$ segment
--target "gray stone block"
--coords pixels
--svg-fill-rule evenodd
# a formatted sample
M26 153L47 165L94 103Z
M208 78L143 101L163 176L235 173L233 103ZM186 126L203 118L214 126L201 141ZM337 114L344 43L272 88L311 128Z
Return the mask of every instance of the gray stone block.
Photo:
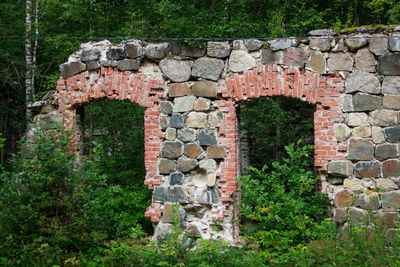
M159 202L183 203L189 203L189 198L183 187L179 186L172 187L164 186L157 186L154 188L153 195L153 200Z
M387 141L391 143L400 143L400 126L396 126L392 127L388 127L384 129L384 131Z
M168 54L169 49L170 45L169 43L162 43L158 44L150 44L145 47L145 54L148 59L153 60L160 60L166 57Z
M189 61L183 61L171 59L165 59L161 61L159 65L162 71L167 78L174 82L183 82L189 80L191 75L191 69Z
M197 78L201 78L210 80L217 81L224 67L224 63L222 60L214 58L200 58L195 61L193 67L192 72L192 76Z
M361 93L357 93L357 94L353 96L352 101L353 99L353 107L354 111L370 111L378 109L383 106L382 105L382 97L378 96L375 96L367 94Z
M376 146L375 153L375 158L381 161L388 159L395 158L398 156L398 152L397 145L393 144L389 144L385 143L387 144L379 144Z
M135 59L124 59L119 61L117 66L120 71L136 71L139 69L140 65L140 61Z
M336 176L344 177L348 177L352 175L353 173L353 166L351 162L352 161L345 160L341 160L339 161L332 161L328 163L328 174Z
M354 138L350 140L349 147L349 153L347 159L352 160L373 160L374 154L374 147L372 141L369 139L354 139Z
M68 79L67 78L84 71L86 70L86 64L84 64L80 62L68 62L60 65L59 67L61 75L64 79Z
M379 74L386 75L394 75L392 76L400 75L400 54L392 53L379 57L377 70Z
M184 119L182 115L180 114L173 114L170 118L169 126L172 128L183 128L184 124Z
M220 58L225 58L229 56L230 54L230 46L229 42L208 42L207 45L207 55L211 57Z
M107 58L107 59L112 60L120 60L124 58L125 56L125 51L124 47L118 46L110 46L106 54Z
M199 141L199 144L202 146L216 146L217 144L217 138L215 132L211 130L201 130L198 137Z
M379 94L381 91L381 86L379 81L377 77L373 74L362 71L356 71L352 73L351 73L346 80L345 87L345 92L347 93L360 92L374 94Z
M181 142L177 141L165 141L161 146L161 157L167 158L170 159L176 159L183 155L183 145Z
M374 161L371 161L367 162L357 162L354 169L355 171L355 176L358 178L373 178L378 177L380 176L379 171L379 163Z

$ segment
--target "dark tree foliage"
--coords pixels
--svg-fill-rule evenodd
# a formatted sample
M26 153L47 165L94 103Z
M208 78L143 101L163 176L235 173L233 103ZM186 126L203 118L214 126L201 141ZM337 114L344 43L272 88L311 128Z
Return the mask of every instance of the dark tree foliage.
M265 165L271 166L269 161L280 161L282 157L287 156L284 147L290 143L294 143L301 139L309 144L313 144L313 118L314 106L308 104L298 99L279 97L273 98L261 98L253 100L241 106L238 112L239 119L241 120L241 129L246 129L248 140L250 165L260 169Z

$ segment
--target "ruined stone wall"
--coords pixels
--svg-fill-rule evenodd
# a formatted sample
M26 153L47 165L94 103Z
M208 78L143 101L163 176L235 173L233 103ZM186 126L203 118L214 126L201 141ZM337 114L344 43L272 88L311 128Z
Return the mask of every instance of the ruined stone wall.
M252 98L282 96L297 98L315 105L316 109L314 114L315 166L322 178L322 190L328 194L332 202L332 216L338 223L345 223L349 216L358 223L363 217L382 216L389 226L399 217L400 199L400 162L399 158L400 132L400 27L387 32L378 32L373 29L361 28L352 33L343 32L339 37L334 30L317 30L310 32L310 38L303 39L249 40L237 40L230 42L208 42L204 48L196 48L178 43L151 44L136 40L130 40L114 45L107 41L82 44L81 49L70 56L69 61L60 66L61 76L57 86L56 98L65 123L71 128L75 125L76 108L95 99L105 98L130 101L145 107L145 164L147 173L144 181L153 191L153 202L145 214L155 223L155 237L168 230L171 222L172 203L179 203L182 225L192 234L208 238L212 235L231 241L238 237L238 230L233 223L235 218L234 199L240 169L236 107ZM75 147L79 151L78 138Z

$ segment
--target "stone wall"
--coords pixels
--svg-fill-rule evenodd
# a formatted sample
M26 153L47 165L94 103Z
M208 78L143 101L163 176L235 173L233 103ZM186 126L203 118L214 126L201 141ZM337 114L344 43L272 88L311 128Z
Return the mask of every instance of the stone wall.
M170 228L172 203L179 203L182 225L193 235L208 238L212 235L231 241L238 237L238 229L233 223L237 216L234 206L234 196L240 171L237 122L235 108L249 99L261 97L282 96L297 98L315 105L316 109L314 114L315 166L322 178L322 190L328 194L332 202L332 216L336 222L345 223L349 216L357 222L369 217L383 217L390 227L399 216L400 200L400 123L400 26L385 33L369 28L360 28L351 33L341 32L340 37L334 30L316 30L309 33L310 37L303 39L280 39L265 41L251 39L228 42L208 42L204 48L197 48L178 43L164 43L152 44L130 39L115 46L107 41L82 44L80 50L70 56L69 61L60 66L61 76L57 86L56 98L65 122L70 128L75 125L76 108L95 99L104 98L130 101L145 107L145 163L147 174L144 182L153 190L153 203L145 213L155 224L155 238ZM75 147L79 151L78 138Z

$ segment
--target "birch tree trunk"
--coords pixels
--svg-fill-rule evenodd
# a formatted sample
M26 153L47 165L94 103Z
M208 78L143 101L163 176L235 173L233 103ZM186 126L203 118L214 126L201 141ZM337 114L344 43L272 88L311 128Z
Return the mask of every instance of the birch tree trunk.
M36 58L38 43L38 38L35 38L34 40L34 44L32 50L32 84L32 96L31 101L34 101L33 96L35 92L34 88L35 84L35 77L37 70L36 62ZM36 0L35 4L34 15L34 20L35 36L38 36L39 34L38 21L38 6L39 0Z
M32 42L31 40L32 18L31 12L32 8L32 0L26 0L26 16L25 20L26 24L25 47L26 72L25 75L25 84L26 88L25 90L26 96L25 101L26 99L26 117L28 121L31 117L31 113L28 107L28 106L31 102L33 98L33 90L32 77L33 73L32 68Z

